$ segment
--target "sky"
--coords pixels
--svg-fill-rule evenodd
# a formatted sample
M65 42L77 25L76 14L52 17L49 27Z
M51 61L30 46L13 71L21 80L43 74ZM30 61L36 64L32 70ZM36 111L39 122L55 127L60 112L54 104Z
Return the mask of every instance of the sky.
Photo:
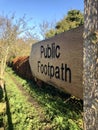
M50 23L55 21L56 22L60 20L66 15L69 10L76 9L81 11L82 13L84 9L84 0L0 0L0 15L5 14L9 15L13 13L15 13L15 17L18 18L22 17L25 13L28 18L32 18L34 23L38 26L38 25L44 21L46 21L50 22Z

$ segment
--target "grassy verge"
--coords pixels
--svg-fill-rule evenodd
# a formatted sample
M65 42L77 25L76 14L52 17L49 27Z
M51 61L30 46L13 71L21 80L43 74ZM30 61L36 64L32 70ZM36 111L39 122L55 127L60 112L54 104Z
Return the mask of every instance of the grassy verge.
M7 103L7 113L8 117L7 120L8 124L6 124L6 130L40 130L38 129L42 130L43 128L43 122L42 124L39 116L38 113L34 107L28 102L27 101L26 97L23 95L14 82L10 77L10 75L6 73L6 89L7 93L6 97Z
M82 130L83 128L83 115L82 117L83 109L83 105L81 100L77 99L74 97L69 97L71 96L66 94L62 92L61 92L57 89L53 87L48 85L44 85L44 86L40 88L32 81L28 81L24 79L23 79L18 76L9 68L8 67L8 72L21 84L32 97L33 98L42 106L45 112L44 119L44 120L45 121L41 122L36 119L36 123L40 126L41 130L45 130L45 128L55 130ZM14 90L12 91L16 93L15 87L14 89L13 85L10 91ZM14 99L16 100L21 100L19 99L21 98L17 99L17 97ZM35 130L39 130L40 129L36 127ZM11 108L13 109L14 106L12 104ZM14 96L11 98L14 98L15 97L15 93ZM22 103L21 104L18 106L22 106ZM8 88L11 86L11 84L10 84ZM25 107L27 106L27 102L25 105L26 105ZM23 101L21 102L26 102L27 101ZM19 117L21 114L20 112ZM12 95L10 94L9 94L10 96ZM31 116L33 114L32 112ZM37 114L36 112L35 116ZM21 119L21 117L18 118ZM16 102L15 104L17 104ZM36 116L34 117L36 118ZM27 125L26 123L25 125ZM32 122L33 124L33 121Z

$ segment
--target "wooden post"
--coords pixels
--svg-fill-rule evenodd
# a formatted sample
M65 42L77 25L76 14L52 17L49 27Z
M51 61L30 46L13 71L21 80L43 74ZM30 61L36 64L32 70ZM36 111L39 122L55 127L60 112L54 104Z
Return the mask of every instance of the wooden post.
M84 50L83 67L83 76L84 94L84 130L97 130L98 128L98 0L84 0L84 34L84 47L83 52Z

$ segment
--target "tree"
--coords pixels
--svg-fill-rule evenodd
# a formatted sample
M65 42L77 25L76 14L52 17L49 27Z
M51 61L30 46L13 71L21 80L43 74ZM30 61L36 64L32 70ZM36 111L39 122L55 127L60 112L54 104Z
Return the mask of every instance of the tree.
M16 40L17 42L20 37L25 35L25 33L30 32L30 34L32 29L32 31L34 30L34 26L30 27L29 28L25 17L24 15L23 17L18 19L18 20L15 19L15 15L13 13L10 17L6 16L2 16L1 14L0 19L0 79L4 80L4 76L6 65L7 59L15 55L16 50L15 46Z
M40 33L43 39L45 39L47 34L47 31L48 33L50 29L53 28L55 23L54 22L50 23L47 21L43 21L40 25ZM54 29L53 32L52 29L50 32L52 33L50 34L54 33Z
M84 130L97 130L98 128L98 0L85 0L84 2L85 6L84 17L84 50L83 67L83 76L84 94Z
M79 26L82 25L84 20L83 19L83 14L78 10L70 10L69 12L68 10L67 16L66 16L60 21L56 23L55 29L50 29L50 30L46 32L46 38L48 38L55 35L68 30Z

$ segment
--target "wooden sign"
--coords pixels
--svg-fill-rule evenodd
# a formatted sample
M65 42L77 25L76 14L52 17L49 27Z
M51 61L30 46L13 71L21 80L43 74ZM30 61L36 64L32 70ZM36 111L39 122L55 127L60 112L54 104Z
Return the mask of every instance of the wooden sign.
M44 40L37 43L32 46L32 48L29 60L31 69L33 76L41 80L58 88L73 95L82 99L83 97L82 75L83 67L83 36L82 38L83 32L83 26L81 26L79 27L65 32L57 35L49 39Z

